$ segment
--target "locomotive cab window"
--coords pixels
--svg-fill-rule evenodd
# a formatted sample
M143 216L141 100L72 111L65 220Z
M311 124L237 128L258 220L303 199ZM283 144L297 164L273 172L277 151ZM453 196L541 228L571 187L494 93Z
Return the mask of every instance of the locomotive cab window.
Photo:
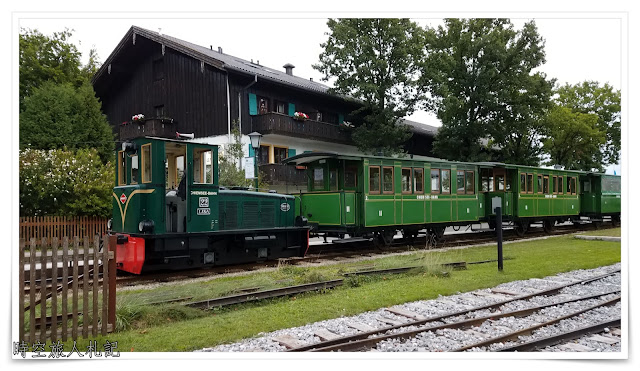
M214 177L213 172L214 168L212 152L210 149L194 149L193 158L193 182L203 184L213 184Z
M126 165L125 161L126 157L124 151L119 151L118 154L118 186L121 186L126 184L125 173L125 169Z
M379 166L371 166L369 169L369 193L374 194L379 194L380 192L381 179L380 168Z
M151 183L151 173L152 169L151 162L151 144L142 145L141 150L142 174L142 183Z
M139 158L137 154L132 156L131 157L131 184L137 184L139 180L139 162L138 164Z

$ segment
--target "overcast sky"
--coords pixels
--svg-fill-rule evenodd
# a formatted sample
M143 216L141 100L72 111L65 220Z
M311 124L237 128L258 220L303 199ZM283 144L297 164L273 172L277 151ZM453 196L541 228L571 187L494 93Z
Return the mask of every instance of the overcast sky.
M320 44L327 39L326 18L314 18L310 16L295 19L279 18L256 19L242 18L177 18L147 19L138 17L102 18L56 18L50 15L33 19L27 16L18 20L19 27L37 29L43 33L48 34L68 28L73 30L73 42L79 47L85 63L92 46L97 49L100 61L105 61L128 30L133 25L156 31L207 47L222 47L225 53L249 60L259 61L261 65L283 70L282 66L287 63L295 64L294 75L319 81L323 76L312 68L322 50ZM547 18L510 18L518 29L527 21L534 19L541 35L545 40L546 63L540 68L548 77L557 79L558 83L574 84L587 80L594 80L603 83L607 82L619 90L621 86L622 21L612 16L608 18L553 18L551 14ZM419 111L408 119L440 127L440 121L431 113ZM422 25L434 26L442 23L441 18L415 17L415 21Z

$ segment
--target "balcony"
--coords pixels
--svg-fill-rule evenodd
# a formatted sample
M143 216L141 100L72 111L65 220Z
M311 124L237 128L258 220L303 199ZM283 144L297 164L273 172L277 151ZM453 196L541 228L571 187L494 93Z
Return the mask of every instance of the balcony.
M298 121L287 115L273 112L252 117L252 130L265 134L277 134L302 138L344 144L352 144L350 131L343 129L338 125L312 120Z
M299 191L306 191L307 185L307 180L306 173L304 168L298 169L297 166L277 164L267 164L259 166L259 170L264 178L270 189L273 189L283 193L295 193Z
M119 126L119 134L120 140L125 140L135 138L137 137L150 136L166 138L175 138L176 134L176 125L172 119L149 118L151 119L144 119L137 121L125 122Z

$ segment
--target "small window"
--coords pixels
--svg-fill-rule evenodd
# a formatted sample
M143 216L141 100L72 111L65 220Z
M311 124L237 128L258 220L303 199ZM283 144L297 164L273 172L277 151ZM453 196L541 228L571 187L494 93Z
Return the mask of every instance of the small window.
M526 183L526 175L525 173L521 173L520 176L520 191L521 193L525 193L527 192Z
M165 112L164 105L154 106L155 116L155 117L160 118L165 117Z
M537 175L537 193L542 194L543 192L543 176L541 175Z
M560 194L564 194L564 185L563 176L560 176L558 179L558 184L559 182L558 189L558 193Z
M283 102L276 102L276 112L278 113L285 114L285 103Z
M324 184L324 170L322 167L318 167L313 169L313 189L316 190L324 190L325 185Z
M209 149L194 149L193 182L195 183L208 184L213 184L213 162L212 151Z
M151 183L151 172L152 168L151 163L151 144L146 144L141 147L141 151L142 153L141 157L142 165L142 183Z
M274 163L279 164L285 159L288 157L288 148L282 147L278 147L274 146Z
M505 176L503 175L496 175L495 182L496 190L499 191L504 191L505 189Z
M369 193L375 193L379 194L380 192L380 182L381 184L380 167L378 166L371 166L369 169Z
M423 194L424 192L424 170L422 169L415 169L414 167L413 172L413 185L414 193L419 194Z
M529 173L527 175L527 193L532 194L533 192L533 174Z
M182 155L175 158L176 164L176 175L175 179L176 185L179 185L184 175L184 159L185 157L186 156Z
M457 173L457 183L456 181L457 187L457 194L464 194L465 192L465 172L461 170L458 170Z
M577 193L576 181L576 177L572 177L570 178L571 184L571 194L574 195Z
M431 172L431 193L440 193L440 170L438 169L432 169Z
M468 194L474 194L475 192L474 173L473 171L466 171L466 175L465 192Z
M394 193L393 167L383 167L383 193Z
M259 110L259 114L265 114L269 112L269 103L267 98L260 97L259 100L259 106L258 104Z
M345 169L344 178L344 183L345 188L352 188L352 189L357 187L357 169L355 168L347 168Z
M266 145L261 145L259 149L258 164L260 165L264 164L268 164L270 163L269 158L270 146Z
M512 177L507 176L506 179L506 183L505 190L507 191L511 191L512 187Z
M402 168L401 178L402 180L402 193L405 194L411 194L412 192L412 179L411 168Z
M543 181L543 193L546 194L550 194L549 189L549 176L544 176Z
M162 80L165 76L165 72L164 61L163 59L158 59L154 61L153 62L152 69L153 77L154 81Z
M131 184L137 184L139 180L139 172L138 155L133 155L135 156L131 156Z
M450 194L451 192L451 183L450 170L441 170L441 179L442 177L441 189L443 194Z
M322 112L317 112L316 115L316 121L317 121L321 122L323 117L323 116Z
M125 173L126 164L125 159L126 159L125 152L123 151L119 151L118 154L118 185L121 186L126 184Z
M557 176L553 176L553 194L558 194L558 178Z
M338 179L337 170L335 169L330 169L329 172L329 176L330 190L333 191L338 190Z
M582 186L583 192L583 193L587 193L591 192L590 187L590 182L588 181L584 181ZM605 187L603 187L603 191L606 191Z

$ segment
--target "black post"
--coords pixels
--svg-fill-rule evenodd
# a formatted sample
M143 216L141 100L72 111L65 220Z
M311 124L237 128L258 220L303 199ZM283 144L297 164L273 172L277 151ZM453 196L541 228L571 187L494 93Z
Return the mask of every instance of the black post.
M495 208L496 218L497 245L498 249L498 270L501 271L503 270L503 262L502 239L502 220L501 207Z

